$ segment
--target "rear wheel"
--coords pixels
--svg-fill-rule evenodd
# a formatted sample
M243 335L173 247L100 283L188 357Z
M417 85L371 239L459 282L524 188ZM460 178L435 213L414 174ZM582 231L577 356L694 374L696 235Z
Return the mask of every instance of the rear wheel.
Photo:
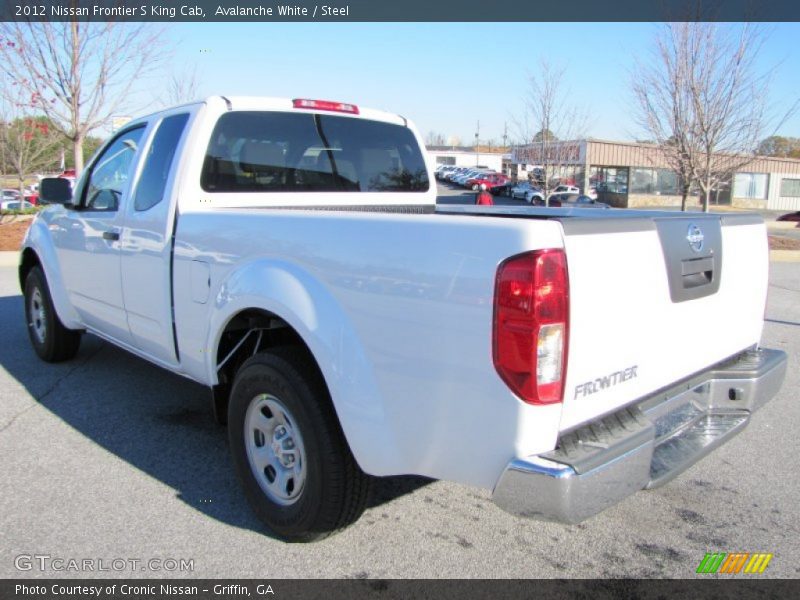
M69 329L63 325L55 311L44 274L39 266L34 266L26 276L24 293L26 321L30 340L38 356L48 362L59 362L71 359L75 356L80 346L81 332Z
M348 446L336 416L325 384L315 366L304 352L294 349L277 349L268 353L257 354L243 364L236 376L231 394L228 415L229 438L234 464L248 500L256 514L271 530L287 540L306 542L321 539L357 520L365 508L371 480L358 466Z

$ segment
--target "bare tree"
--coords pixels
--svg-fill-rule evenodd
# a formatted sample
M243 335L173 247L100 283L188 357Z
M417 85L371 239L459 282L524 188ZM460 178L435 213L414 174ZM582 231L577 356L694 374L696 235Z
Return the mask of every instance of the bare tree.
M425 140L426 145L431 146L444 146L446 141L445 136L441 133L430 130L427 134Z
M737 25L705 22L666 23L656 39L656 50L652 61L638 72L639 85L634 84L634 94L638 101L640 123L658 140L666 159L684 180L688 177L698 185L703 195L703 210L708 211L711 192L728 181L755 158L761 140L776 131L797 108L796 101L787 112L777 118L767 98L775 68L760 71L756 63L766 35L758 25L747 23Z
M690 87L688 83L686 70L691 61L687 55L689 49L684 40L669 30L670 36L664 32L657 36L649 62L637 61L635 69L631 76L631 85L635 102L636 121L658 146L664 163L677 174L682 197L681 210L685 211L688 194L694 181L691 154L695 149L689 145L695 140L692 132L695 127Z
M132 85L159 66L165 47L162 33L145 23L125 24L110 22L88 23L74 21L70 22L0 22L0 68L13 83L25 90L32 104L45 115L72 144L76 171L83 169L83 142L89 133L107 123L112 115L129 102Z
M189 68L185 68L179 73L173 72L170 77L167 88L169 105L173 105L187 103L198 99L199 93L199 80L196 66Z
M523 112L513 120L522 145L514 149L518 159L538 166L538 182L548 206L550 193L560 180L574 170L580 163L580 146L577 141L584 137L587 124L587 114L583 109L574 105L569 101L568 92L563 84L565 69L556 67L543 59L535 73L529 79L529 85Z
M0 151L3 169L16 175L21 195L26 178L37 171L54 167L54 158L58 153L62 137L55 129L47 118L36 114L35 108L30 102L21 86L16 86L0 79Z

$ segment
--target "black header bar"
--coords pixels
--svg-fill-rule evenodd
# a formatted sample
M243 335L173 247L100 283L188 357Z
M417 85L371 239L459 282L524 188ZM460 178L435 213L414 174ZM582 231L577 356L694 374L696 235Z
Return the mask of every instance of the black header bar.
M0 10L0 21L60 21L249 22L546 22L748 21L775 22L800 21L800 3L796 0L571 0L567 2L556 0L399 0L337 0L327 3L311 0L255 0L3 0Z
M412 600L420 597L438 600L509 599L589 598L593 600L658 599L680 597L698 600L728 598L798 598L800 582L796 580L773 580L737 577L713 579L675 580L384 580L292 580L264 578L260 580L124 579L50 579L0 580L0 598L8 600L167 600L174 597L183 600L301 600L310 599L329 600L348 599Z

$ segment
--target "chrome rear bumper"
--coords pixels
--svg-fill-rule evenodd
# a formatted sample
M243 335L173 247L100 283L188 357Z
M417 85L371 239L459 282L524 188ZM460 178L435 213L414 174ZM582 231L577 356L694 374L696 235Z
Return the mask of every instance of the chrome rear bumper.
M494 490L493 501L506 511L522 516L568 523L577 523L617 503L638 490L663 485L739 432L746 426L752 413L777 394L783 381L786 369L786 353L777 350L760 349L749 351L637 403L561 436L555 450L541 455L512 460L507 466Z

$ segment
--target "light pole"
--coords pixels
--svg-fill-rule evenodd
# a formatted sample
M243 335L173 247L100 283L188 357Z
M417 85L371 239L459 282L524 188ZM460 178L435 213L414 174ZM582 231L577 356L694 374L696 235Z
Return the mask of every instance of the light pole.
M480 123L478 119L477 124L475 136L474 148L476 155L476 168L479 164L479 155L478 151L479 133Z

